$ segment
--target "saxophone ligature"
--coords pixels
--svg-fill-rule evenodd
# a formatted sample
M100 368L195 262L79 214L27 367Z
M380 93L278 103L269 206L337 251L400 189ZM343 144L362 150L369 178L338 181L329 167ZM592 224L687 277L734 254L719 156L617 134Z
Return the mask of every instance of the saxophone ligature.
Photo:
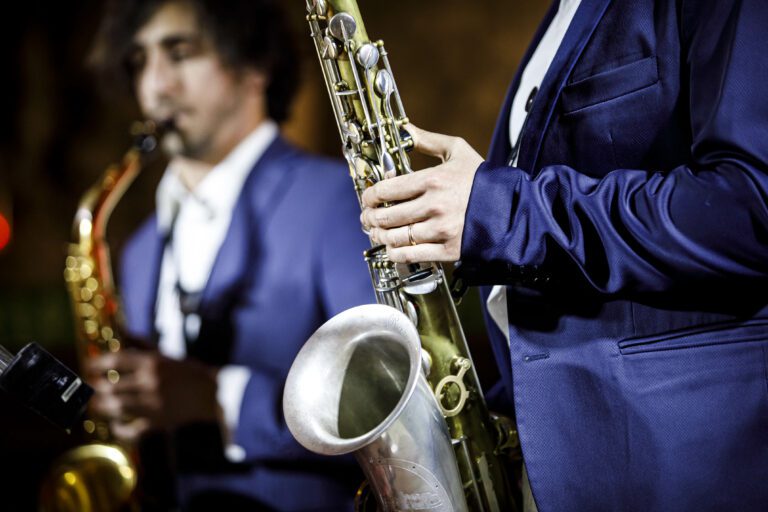
M352 309L329 320L306 343L289 372L283 401L287 425L299 442L310 450L329 455L353 452L365 473L380 510L509 511L517 509L504 463L505 451L518 449L517 435L509 423L490 417L442 266L436 263L401 265L390 262L384 246L378 245L365 252L378 304ZM414 145L404 126L408 122L383 42L370 42L355 0L307 0L307 17L349 167L359 201L366 187L389 177L413 172L407 153ZM358 510L368 506L358 500Z
M113 281L109 250L106 240L106 227L113 210L158 145L160 134L156 123L149 121L143 123L136 123L132 129L134 143L119 164L109 166L98 182L81 197L73 225L72 241L69 246L64 275L69 290L76 331L78 357L82 363L98 354L121 351L124 340L121 334L121 312ZM88 418L82 425L89 442L66 452L54 462L43 483L40 500L40 509L45 512L103 512L140 510L137 498L137 463L133 447L121 445L112 435L107 422L98 418ZM106 372L109 382L116 382L121 377L116 369Z

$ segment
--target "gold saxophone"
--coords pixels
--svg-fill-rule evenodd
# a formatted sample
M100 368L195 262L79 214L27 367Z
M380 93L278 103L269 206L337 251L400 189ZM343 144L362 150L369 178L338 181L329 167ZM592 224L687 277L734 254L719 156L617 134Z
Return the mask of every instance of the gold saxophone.
M154 122L138 123L132 131L136 141L120 162L109 167L99 181L84 194L80 202L73 224L73 240L69 247L64 274L70 293L78 340L77 351L81 362L102 353L120 351L122 346L120 308L112 277L109 249L105 238L107 223L115 206L141 170L146 158L159 144ZM92 442L75 448L65 453L55 462L43 482L40 507L45 512L106 512L139 510L136 498L137 477L136 464L130 447L120 445L113 437L106 421L95 418L83 421L83 427ZM120 376L116 370L109 370L106 378L116 383Z
M517 509L503 460L506 450L519 449L517 435L510 422L490 417L441 264L397 265L388 260L384 246L375 246L365 253L379 305L363 306L337 315L318 330L300 352L289 373L283 400L287 425L299 442L309 449L326 455L354 452L377 499L380 510L511 511ZM383 42L369 41L356 0L307 0L307 17L358 198L368 186L388 177L412 172L407 152L414 146L403 126L408 123ZM365 508L359 492L358 509Z

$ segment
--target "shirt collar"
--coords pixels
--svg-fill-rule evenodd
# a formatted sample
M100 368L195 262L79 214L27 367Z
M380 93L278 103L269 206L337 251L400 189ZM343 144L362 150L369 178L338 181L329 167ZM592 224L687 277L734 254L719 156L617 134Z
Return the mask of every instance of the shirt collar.
M158 186L156 194L156 205L159 230L164 234L169 231L182 204L187 200L199 202L215 216L231 213L239 196L243 184L249 173L278 134L277 124L271 120L266 120L247 136L220 162L210 170L193 191L188 190L174 171L172 165L168 166Z

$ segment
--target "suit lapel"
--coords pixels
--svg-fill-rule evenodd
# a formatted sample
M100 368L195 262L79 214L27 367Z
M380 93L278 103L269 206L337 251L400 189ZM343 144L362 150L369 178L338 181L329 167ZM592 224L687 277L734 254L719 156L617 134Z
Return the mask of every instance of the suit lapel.
M294 151L279 135L270 145L255 165L245 182L232 214L230 225L215 260L209 278L203 291L199 308L202 318L219 318L229 306L232 295L242 287L248 272L253 268L258 257L258 238L260 231L260 226L264 226L274 212L274 203L283 195L279 192L285 189L290 180L290 167L285 162Z
M141 227L139 232L131 244L122 255L123 260L120 271L120 291L126 322L124 329L133 337L151 342L156 342L157 338L154 321L155 317L155 308L165 238L158 230L156 216L152 216L146 224Z
M531 174L535 173L542 141L553 115L558 99L567 79L595 29L605 12L611 0L582 0L550 67L542 83L533 106L525 131L522 136L518 166L523 169L528 170ZM504 112L509 116L509 107Z

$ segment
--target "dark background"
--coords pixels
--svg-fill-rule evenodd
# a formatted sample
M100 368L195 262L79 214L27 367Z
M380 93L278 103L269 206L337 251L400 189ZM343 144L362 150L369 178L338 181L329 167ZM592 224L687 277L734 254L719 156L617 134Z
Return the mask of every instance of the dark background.
M108 164L118 159L129 145L128 127L138 114L132 101L108 101L98 94L84 64L102 9L101 1L58 2L35 0L22 2L0 16L0 49L5 70L0 85L0 214L12 224L11 242L0 252L0 343L14 353L31 340L37 341L65 362L76 368L73 327L62 273L72 220L80 194L98 178ZM396 79L410 120L423 128L464 137L482 154L487 148L503 96L535 27L547 7L547 2L523 1L391 0L384 2L360 1L369 37L386 41ZM60 432L0 392L0 512L34 510L39 477L54 457L78 439ZM303 87L285 131L294 142L313 151L340 157L338 135L304 20L303 1L284 2L291 12L303 52ZM145 170L115 211L109 229L112 250L117 258L123 240L153 208L154 190L163 166ZM473 294L459 308L485 386L493 382L495 371L478 311L478 300ZM428 159L416 158L414 168L432 165Z

